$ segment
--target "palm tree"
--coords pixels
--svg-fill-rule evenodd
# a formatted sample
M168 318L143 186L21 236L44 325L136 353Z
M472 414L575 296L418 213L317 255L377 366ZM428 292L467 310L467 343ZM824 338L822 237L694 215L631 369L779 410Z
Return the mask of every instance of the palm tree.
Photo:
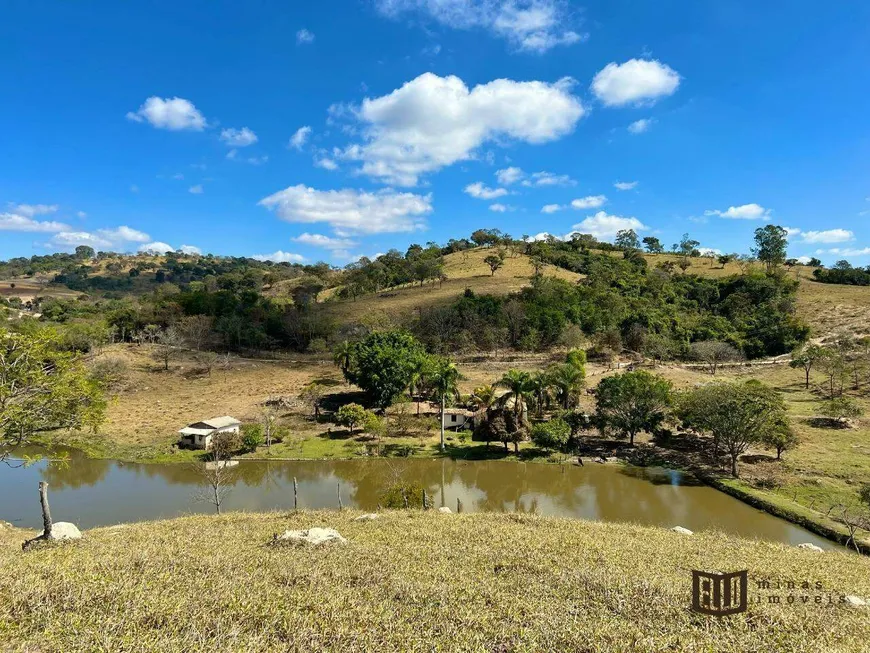
M584 372L573 365L569 364L563 364L552 368L549 375L552 384L556 391L557 397L563 408L567 410L579 395L585 385L585 376Z
M408 387L412 400L419 394L420 388L424 386L426 377L426 372L429 365L429 362L424 359L421 359L416 362L415 368L411 375ZM416 400L417 417L420 418L420 401Z
M548 373L543 372L538 372L530 378L530 391L534 400L537 417L542 417L545 406L549 402L552 383Z
M505 402L508 398L513 397L515 402L515 412L519 422L525 400L532 393L532 384L530 374L519 370L511 369L494 385L505 388L509 391L505 396Z
M478 410L482 408L485 409L493 405L496 399L495 390L492 385L485 385L474 389L471 399L471 402L477 406Z
M440 408L440 451L445 451L445 432L444 414L447 397L458 397L458 385L461 375L455 363L446 358L437 358L432 361L426 375L428 385L432 388L439 400Z
M333 361L341 370L345 374L346 374L351 365L353 349L352 345L346 340L335 347L333 354Z

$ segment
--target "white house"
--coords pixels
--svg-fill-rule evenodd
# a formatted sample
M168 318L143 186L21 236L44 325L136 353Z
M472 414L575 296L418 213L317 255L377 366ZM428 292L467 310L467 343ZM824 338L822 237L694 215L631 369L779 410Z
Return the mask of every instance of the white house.
M239 433L241 422L233 417L229 416L222 416L194 423L180 430L182 444L197 449L211 449L213 436L222 433Z
M456 408L446 408L444 412L444 425L446 429L453 429L460 430L466 427L467 424L470 427L473 420L473 411Z

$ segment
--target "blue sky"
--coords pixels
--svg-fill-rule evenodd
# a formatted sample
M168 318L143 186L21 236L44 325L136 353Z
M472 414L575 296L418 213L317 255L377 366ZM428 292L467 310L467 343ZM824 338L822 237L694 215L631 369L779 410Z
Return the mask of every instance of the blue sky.
M321 2L257 1L49 2L6 2L0 10L0 258L65 251L80 243L115 251L184 246L206 252L345 264L354 258L431 240L442 242L480 227L496 227L514 235L567 234L576 229L610 239L619 227L633 227L670 245L686 231L711 250L747 252L754 229L770 221L792 229L789 254L870 265L870 7L865 2L640 1L560 2L553 0L360 0Z

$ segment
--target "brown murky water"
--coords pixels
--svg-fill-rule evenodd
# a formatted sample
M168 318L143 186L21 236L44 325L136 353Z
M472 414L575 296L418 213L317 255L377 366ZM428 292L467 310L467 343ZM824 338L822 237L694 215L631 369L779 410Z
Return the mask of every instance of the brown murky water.
M598 520L630 522L668 527L680 525L693 530L711 529L760 539L788 543L812 542L830 549L837 546L795 525L758 510L675 471L656 468L627 468L588 463L583 467L494 461L460 462L441 460L368 459L356 461L242 462L235 468L237 477L223 505L223 510L262 510L287 509L293 506L293 477L298 480L300 507L335 508L339 483L344 506L375 509L385 489L397 480L421 483L438 504L456 508L457 497L468 511L510 511ZM194 498L202 491L200 474L190 465L146 465L87 459L73 455L66 467L44 462L25 468L0 468L0 519L31 528L40 524L37 484L42 479L50 484L51 509L56 521L71 521L84 528L165 517L195 512L212 512L213 507Z

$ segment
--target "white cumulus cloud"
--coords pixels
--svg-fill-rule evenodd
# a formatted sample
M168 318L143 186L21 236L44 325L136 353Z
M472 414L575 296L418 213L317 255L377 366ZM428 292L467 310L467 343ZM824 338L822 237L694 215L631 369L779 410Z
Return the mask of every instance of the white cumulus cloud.
M227 144L228 146L236 148L249 146L257 142L258 138L254 132L247 127L241 129L227 128L222 130L220 136L220 140Z
M298 254L286 252L279 250L270 254L259 254L252 256L253 259L261 261L270 261L278 263L282 262L291 263L300 263L306 260L304 257Z
M513 210L513 207L499 203L495 203L489 206L489 211L495 212L502 213Z
M26 216L15 213L0 213L0 231L35 232L53 233L71 229L68 225L59 222L51 221L39 221Z
M803 242L817 244L828 244L848 242L854 240L854 234L852 231L840 228L820 231L810 231L802 232L802 238Z
M319 247L329 249L346 249L357 246L358 242L351 239L332 237L320 234L304 233L299 236L292 238L293 241L302 244L315 247Z
M80 245L90 246L96 249L111 250L123 248L128 244L146 242L151 239L147 233L125 226L120 227L99 229L93 232L65 230L55 234L47 244L50 248L61 249L70 249Z
M554 83L535 81L521 82L501 78L469 89L457 76L440 77L432 73L425 73L385 96L366 100L351 114L361 123L364 142L347 147L342 154L345 158L362 162L361 173L393 184L407 186L417 185L419 176L474 157L476 149L490 141L502 142L509 140L538 144L556 140L570 133L586 111L579 98L570 93L573 80L567 78Z
M374 0L375 7L384 15L395 18L407 13L414 13L454 29L484 29L505 40L518 50L541 53L560 45L569 45L585 39L587 35L576 32L571 24L574 18L567 4L558 0Z
M634 134L638 134L646 132L653 124L654 120L649 118L645 119L640 119L631 123L627 128L630 133Z
M500 185L511 185L524 178L525 174L521 168L517 167L510 167L498 170L496 173L496 177Z
M734 219L741 219L754 220L758 219L765 220L769 218L771 210L763 207L756 203L751 203L738 206L732 206L725 210L709 210L705 211L705 215L710 216L715 215L723 218Z
M178 248L182 253L190 255L201 255L202 252L200 248L192 245L182 245Z
M474 198L488 200L493 199L507 195L508 191L503 188L490 188L486 186L481 182L476 182L465 186L464 192Z
M289 141L289 146L301 151L308 140L312 132L312 128L306 125L297 129L291 137Z
M60 206L56 204L51 205L43 204L19 204L9 203L9 208L12 213L31 218L40 215L45 215L57 212Z
M177 131L187 130L196 131L201 131L206 128L207 123L204 117L191 101L178 97L165 99L153 96L148 98L136 112L128 112L125 117L136 122L147 122L156 128Z
M607 197L604 195L597 195L595 196L587 196L583 198L579 198L572 201L571 204L572 208L579 210L594 208L599 208L607 202Z
M559 204L548 204L542 207L541 212L547 214L551 214L563 210L565 207Z
M315 166L326 170L333 171L338 169L339 165L332 159L326 156L315 158L314 163Z
M629 182L625 182L619 181L614 183L614 187L618 190L623 191L627 191L636 188L639 182L635 181Z
M673 94L678 88L680 81L680 75L668 66L655 60L632 59L622 64L610 63L597 73L592 81L591 88L596 97L607 106L623 106L631 104L653 103L659 98Z
M612 240L620 230L634 229L637 232L646 230L649 228L636 218L632 217L624 217L613 215L608 215L605 211L600 211L594 215L586 218L580 223L573 225L572 229L578 232L592 235L600 240Z
M432 211L432 197L386 189L376 192L370 192L353 189L331 190L319 190L299 184L289 187L261 200L258 204L275 212L278 217L288 222L301 223L327 223L340 235L351 233L371 233L408 232L425 226L425 216Z
M819 249L814 252L818 255L828 254L842 256L850 256L854 257L861 256L870 255L870 247L863 248L841 248Z
M523 185L529 187L554 186L571 186L576 185L576 181L567 175L558 175L550 172L542 171L532 174L522 182Z
M149 243L139 246L138 251L142 253L155 254L164 254L168 252L174 252L175 250L172 246L164 242L158 241Z

